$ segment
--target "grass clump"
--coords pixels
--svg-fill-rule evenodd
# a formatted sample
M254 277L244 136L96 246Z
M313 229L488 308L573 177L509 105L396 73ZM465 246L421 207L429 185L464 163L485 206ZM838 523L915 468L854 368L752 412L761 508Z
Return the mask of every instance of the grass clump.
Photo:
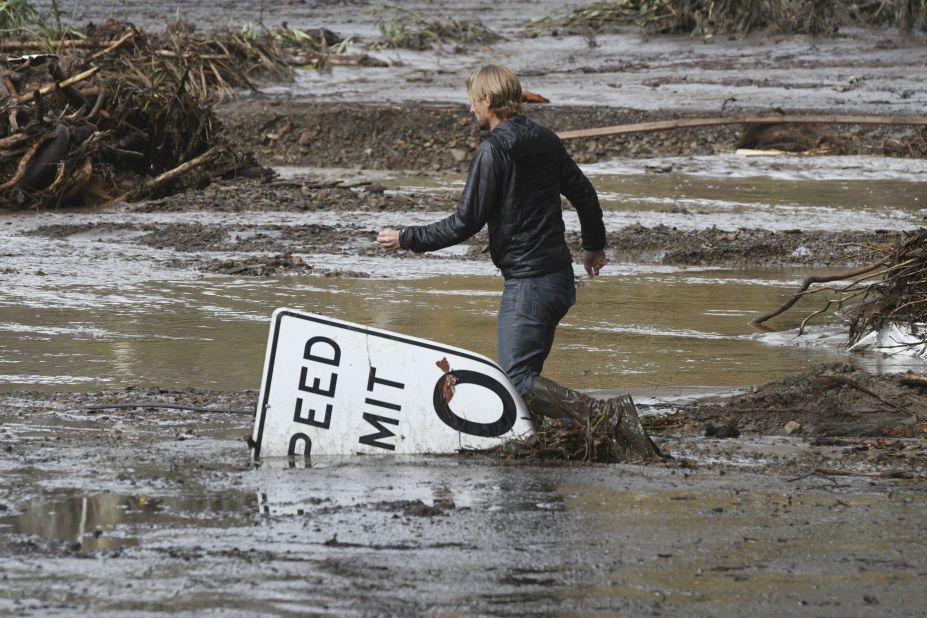
M382 49L399 48L423 51L430 49L436 44L451 42L458 44L487 43L498 41L502 38L478 21L457 20L452 18L445 21L429 18L419 13L398 7L387 5L370 10L371 14L378 16L377 25L381 35L381 40L370 47Z
M831 0L616 0L596 2L578 7L559 17L546 16L530 20L524 25L531 36L560 32L587 36L615 31L628 26L636 26L646 35L664 35L687 34L709 38L721 34L741 36L757 31L784 34L834 35L843 24L856 24L898 27L901 32L910 32L919 22L922 28L927 28L927 0L875 0L863 3Z

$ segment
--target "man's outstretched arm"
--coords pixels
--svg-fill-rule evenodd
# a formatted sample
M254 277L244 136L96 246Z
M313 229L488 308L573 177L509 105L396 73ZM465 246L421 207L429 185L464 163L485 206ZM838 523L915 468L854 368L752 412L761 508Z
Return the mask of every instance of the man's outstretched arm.
M490 215L497 207L502 190L500 168L498 163L494 158L490 144L484 143L478 150L471 164L469 175L456 212L430 225L405 227L400 231L389 228L382 231L377 240L384 249L406 248L416 252L431 251L455 245L471 237L484 226Z

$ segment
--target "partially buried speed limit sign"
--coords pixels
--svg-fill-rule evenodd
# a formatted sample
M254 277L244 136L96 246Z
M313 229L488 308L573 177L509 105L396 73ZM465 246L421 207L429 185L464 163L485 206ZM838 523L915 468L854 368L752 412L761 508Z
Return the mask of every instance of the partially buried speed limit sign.
M273 314L253 435L254 457L366 453L451 453L463 448L487 448L498 444L501 439L527 436L534 430L525 404L500 368L486 357L447 345L312 314L280 308Z

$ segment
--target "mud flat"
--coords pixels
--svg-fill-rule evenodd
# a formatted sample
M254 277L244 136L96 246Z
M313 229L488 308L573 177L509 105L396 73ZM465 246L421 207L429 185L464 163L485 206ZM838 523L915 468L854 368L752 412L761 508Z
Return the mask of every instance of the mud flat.
M922 581L927 558L918 539L923 533L927 463L923 441L871 429L883 421L915 431L903 415L845 383L822 395L835 404L809 406L803 381L787 381L728 402L687 406L679 425L654 434L660 446L676 459L657 466L563 466L501 461L489 456L330 458L306 464L272 460L251 464L245 442L257 394L139 388L76 393L10 393L0 396L0 465L6 482L0 490L0 537L5 553L0 608L16 615L140 615L166 611L250 615L406 613L440 615L460 612L504 616L599 612L699 616L778 612L783 606L800 615L915 615L925 602ZM802 376L804 384L819 377L845 376L866 388L881 388L848 367L826 366ZM706 423L735 417L743 433L737 438L701 437ZM920 389L898 390L877 393L907 407L926 398ZM802 420L804 431L787 437L779 426L786 418ZM159 403L193 407L199 410L132 408ZM840 428L840 439L824 440L831 418Z

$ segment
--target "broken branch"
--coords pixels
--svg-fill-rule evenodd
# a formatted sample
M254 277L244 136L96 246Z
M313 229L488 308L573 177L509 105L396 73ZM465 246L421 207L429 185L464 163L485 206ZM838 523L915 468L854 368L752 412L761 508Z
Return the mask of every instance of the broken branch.
M15 186L24 176L30 162L39 150L50 138L46 136L41 139L35 141L26 152L19 162L15 174L5 183L0 186L0 190L6 190Z
M803 282L798 291L791 296L788 300L779 307L750 321L750 324L759 325L779 315L787 310L797 302L801 298L811 285L818 283L825 283L847 279L861 275L872 271L883 266L883 262L880 262L868 265L853 271L841 273L833 275L821 276L813 275L806 278Z
M26 94L18 99L18 103L22 104L30 102L35 98L36 93L43 96L52 92L58 89L73 85L82 81L94 75L99 71L99 67L94 67L62 81L44 87L40 89Z
M102 57L107 55L121 46L136 35L134 30L130 30L124 35L105 48L93 54L90 58L92 60L97 60Z
M219 152L219 148L215 147L192 159L179 165L140 185L119 198L121 200L138 199L190 171L194 169L210 162L218 156Z

